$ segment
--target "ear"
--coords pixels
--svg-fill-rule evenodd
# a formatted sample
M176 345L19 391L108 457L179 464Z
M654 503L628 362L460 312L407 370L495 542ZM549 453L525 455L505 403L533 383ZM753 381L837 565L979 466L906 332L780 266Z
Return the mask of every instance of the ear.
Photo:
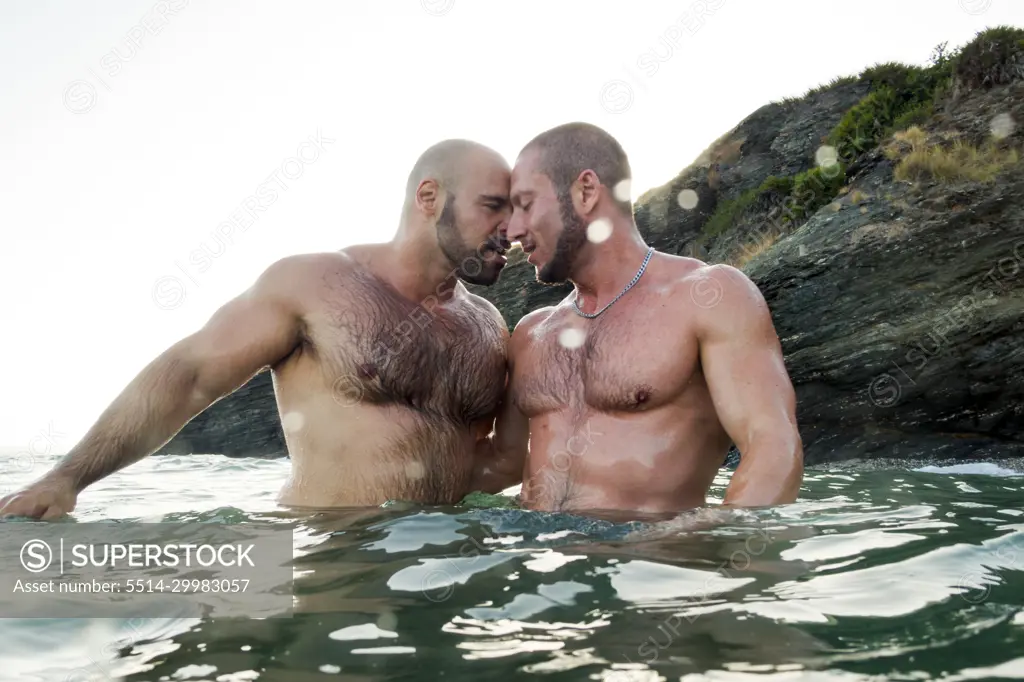
M600 194L601 186L600 180L594 171L588 169L581 172L574 184L572 190L573 200L577 210L582 215L586 215L592 212L596 208Z
M422 181L417 188L416 193L416 206L427 215L433 217L437 215L441 206L440 188L435 180L429 179Z

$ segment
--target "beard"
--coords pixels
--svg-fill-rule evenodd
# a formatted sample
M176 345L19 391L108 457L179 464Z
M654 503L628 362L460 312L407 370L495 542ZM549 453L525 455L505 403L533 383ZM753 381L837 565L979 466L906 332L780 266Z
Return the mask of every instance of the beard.
M451 194L447 199L437 222L437 238L440 249L453 268L457 276L466 283L488 286L494 284L499 279L503 264L497 259L497 255L492 248L492 242L488 241L475 247L471 246L464 240L458 227L455 211L455 197Z
M556 243L555 252L550 261L537 270L537 282L544 284L562 284L568 281L572 273L572 268L577 256L587 241L587 224L577 215L570 196L567 192L558 195L562 230Z

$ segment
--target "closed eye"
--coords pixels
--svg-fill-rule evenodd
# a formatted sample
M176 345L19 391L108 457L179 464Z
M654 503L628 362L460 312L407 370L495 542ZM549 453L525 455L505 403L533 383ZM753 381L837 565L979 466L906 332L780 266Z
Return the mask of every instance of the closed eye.
M524 211L528 211L532 205L532 200L533 198L532 193L526 192L514 194L512 198L512 203L513 207L517 207Z
M484 207L493 212L501 211L508 203L507 198L493 195L482 197L483 201L480 202Z

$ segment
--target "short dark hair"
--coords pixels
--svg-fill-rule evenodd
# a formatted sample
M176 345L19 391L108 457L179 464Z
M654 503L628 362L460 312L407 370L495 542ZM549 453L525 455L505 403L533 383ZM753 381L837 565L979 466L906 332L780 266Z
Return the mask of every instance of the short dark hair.
M633 210L631 197L627 196L624 201L615 196L615 188L623 181L631 181L631 171L627 155L617 140L604 130L594 125L580 122L574 122L555 127L538 135L525 146L523 151L538 150L540 158L539 165L541 172L549 177L560 196L567 196L571 185L583 171L589 169L595 172L602 183L612 191L612 200L627 215L632 215Z

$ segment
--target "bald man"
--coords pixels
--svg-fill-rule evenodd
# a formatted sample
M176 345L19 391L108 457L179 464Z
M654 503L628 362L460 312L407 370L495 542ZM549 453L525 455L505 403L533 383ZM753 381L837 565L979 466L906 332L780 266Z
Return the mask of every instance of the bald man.
M512 175L509 240L520 242L541 283L573 282L575 290L559 304L534 311L519 321L509 343L509 389L492 438L481 451L475 488L493 493L522 481L522 502L531 509L559 511L608 510L666 515L701 506L732 442L743 456L725 494L725 504L746 507L786 503L795 500L802 480L802 447L795 416L795 398L769 311L757 287L738 269L654 251L639 234L625 185L631 176L628 158L616 140L596 126L579 123L556 127L536 137L521 152Z
M510 167L495 151L467 140L448 140L426 150L410 173L398 233L388 243L354 246L335 252L286 257L272 264L248 290L219 309L202 329L176 343L143 369L63 460L34 484L0 500L0 514L52 519L74 510L78 494L89 485L156 451L196 415L245 383L262 369L270 367L293 469L278 498L281 505L315 508L373 506L393 498L430 504L454 503L468 492L475 447L489 434L505 382L507 327L494 305L468 292L460 281L486 285L496 282L505 263Z

